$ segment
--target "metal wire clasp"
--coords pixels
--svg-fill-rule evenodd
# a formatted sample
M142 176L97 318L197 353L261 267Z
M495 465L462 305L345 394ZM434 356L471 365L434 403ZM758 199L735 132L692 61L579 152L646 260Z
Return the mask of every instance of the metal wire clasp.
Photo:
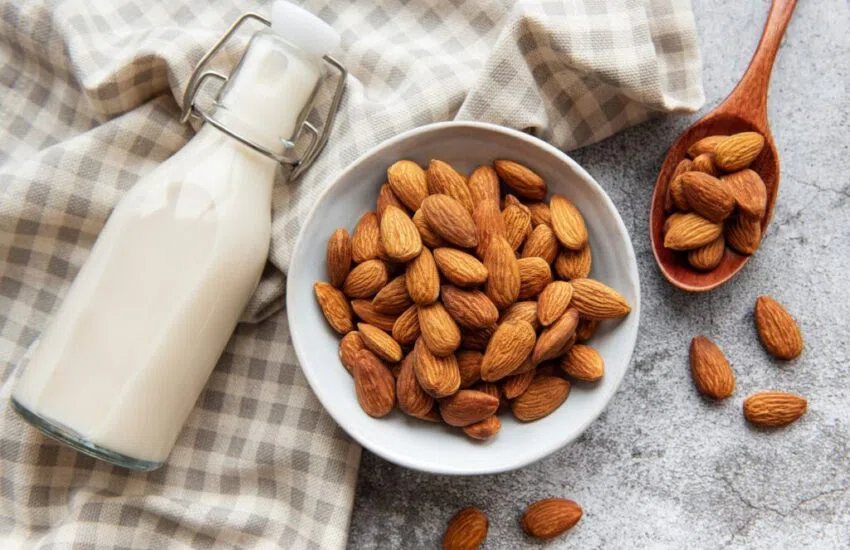
M194 117L208 123L254 150L279 162L293 167L289 179L294 180L307 168L311 165L326 144L333 125L345 86L347 71L342 64L330 56L323 56L323 61L340 74L330 106L320 130L305 119L292 139L279 138L287 151L294 151L296 145L303 133L309 134L309 143L300 159L295 159L271 151L247 137L225 126L208 113L196 106L195 99L204 82L209 78L220 82L220 91L228 80L228 76L214 70L204 70L210 61L236 32L243 23L253 19L271 27L271 22L266 18L254 12L248 12L238 18L203 56L193 71L183 97L180 122L185 124ZM313 99L310 104L303 111L309 112Z

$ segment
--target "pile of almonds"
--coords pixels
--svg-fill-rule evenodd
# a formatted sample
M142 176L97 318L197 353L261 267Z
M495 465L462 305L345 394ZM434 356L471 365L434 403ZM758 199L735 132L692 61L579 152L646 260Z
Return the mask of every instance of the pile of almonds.
M423 420L459 427L472 439L488 439L499 431L501 424L496 415L501 406L509 407L517 419L530 422L550 414L568 398L572 380L595 381L603 377L604 367L600 353L584 343L592 337L599 321L627 316L631 307L619 293L589 276L592 258L586 225L580 211L562 195L553 195L547 205L548 187L539 175L517 162L502 160L475 169L468 179L444 161L432 160L426 171L411 160L400 160L387 169L387 180L378 193L376 211L363 214L350 237L345 228L337 229L328 241L327 255L329 281L313 285L318 302L331 327L343 336L339 351L342 363L353 376L356 394L363 411L374 417L386 416L397 404L404 413ZM514 193L501 199L501 182Z
M687 151L689 157L680 161L668 183L665 195L665 211L669 213L663 228L665 248L686 253L688 265L699 271L711 271L720 264L727 246L744 255L752 255L761 243L762 220L766 212L767 194L765 185L758 173L748 168L761 152L764 145L764 137L757 132L742 132L731 136L719 135L708 136L692 144Z

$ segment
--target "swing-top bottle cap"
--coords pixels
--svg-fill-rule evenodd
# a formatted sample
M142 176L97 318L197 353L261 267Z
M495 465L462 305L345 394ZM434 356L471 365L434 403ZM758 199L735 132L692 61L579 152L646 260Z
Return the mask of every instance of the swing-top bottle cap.
M340 41L340 36L332 27L316 16L300 7L285 0L277 0L273 5L272 9L271 26L272 30L293 44L310 54L320 57L337 47Z

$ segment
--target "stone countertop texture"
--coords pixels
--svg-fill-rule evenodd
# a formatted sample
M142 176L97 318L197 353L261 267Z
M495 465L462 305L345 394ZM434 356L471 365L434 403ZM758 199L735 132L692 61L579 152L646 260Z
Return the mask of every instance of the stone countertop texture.
M693 0L703 57L707 105L697 116L660 118L621 133L598 144L571 153L607 190L625 220L637 252L643 301L640 335L630 370L606 411L577 441L540 462L511 473L479 477L448 477L415 472L389 463L364 450L348 548L438 548L446 522L462 505L476 505L486 512L491 522L485 549L550 548L615 549L633 548L706 549L735 548L850 548L850 149L850 4L845 0L799 0L774 68L768 106L771 125L781 158L781 185L773 220L761 249L738 276L722 288L704 295L688 295L671 287L658 272L648 243L647 214L656 173L669 145L684 128L722 100L745 70L760 35L769 1ZM798 360L787 364L767 357L757 338L751 313L757 295L772 294L799 320L807 348ZM709 403L696 393L688 369L688 342L699 333L715 339L729 357L737 376L736 394L722 403ZM768 432L751 428L742 418L741 405L746 396L763 388L799 392L809 399L809 413L791 427ZM583 505L584 516L579 525L563 537L542 545L523 535L518 520L528 502L551 496L571 498Z

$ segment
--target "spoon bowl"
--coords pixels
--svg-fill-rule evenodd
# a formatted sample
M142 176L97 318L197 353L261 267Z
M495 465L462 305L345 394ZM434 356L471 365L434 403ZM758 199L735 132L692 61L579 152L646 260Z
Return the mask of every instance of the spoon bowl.
M719 265L711 271L701 272L690 267L681 255L664 247L663 227L666 216L664 205L667 185L678 163L685 158L688 147L699 139L712 135L727 135L748 131L758 132L765 137L764 148L750 167L761 176L767 191L766 211L761 221L763 236L771 219L780 181L780 168L779 157L769 126L767 116L767 93L771 69L783 35L797 0L774 0L758 47L746 72L730 95L717 107L682 133L670 148L660 170L655 186L650 209L650 237L653 253L662 275L674 286L689 292L703 292L711 290L728 281L744 267L750 256L737 253L727 247Z

